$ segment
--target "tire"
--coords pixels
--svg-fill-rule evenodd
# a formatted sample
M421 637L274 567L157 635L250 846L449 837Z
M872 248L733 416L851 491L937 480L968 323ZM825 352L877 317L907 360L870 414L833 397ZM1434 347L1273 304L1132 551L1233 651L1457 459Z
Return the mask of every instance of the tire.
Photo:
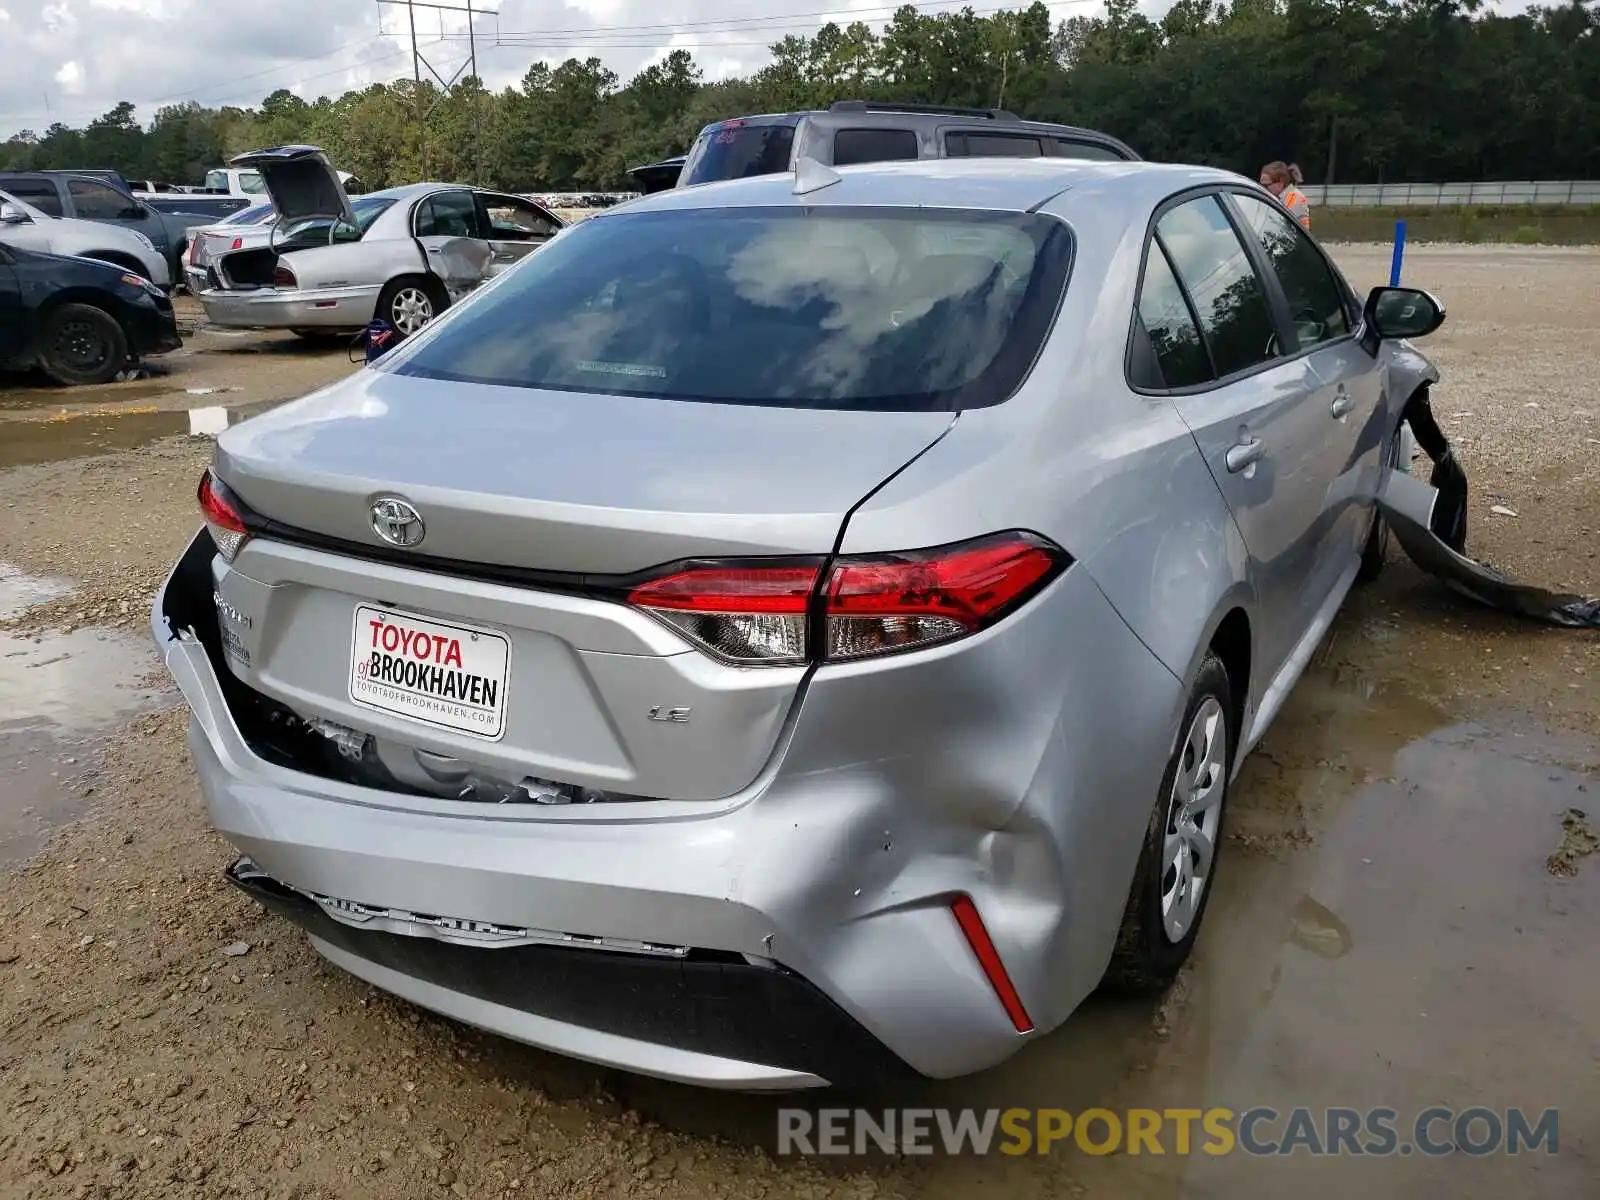
M68 303L55 308L45 319L39 332L37 356L40 366L53 380L68 385L104 384L126 367L128 356L126 335L116 319L103 310L89 305Z
M406 276L389 281L381 293L376 306L376 316L394 326L402 339L420 330L443 312L449 302L441 287L424 277L418 276Z
M1376 580L1381 574L1386 563L1390 539L1390 529L1388 521L1380 509L1374 504L1372 521L1367 539L1363 546L1356 580L1357 584L1367 584ZM1399 462L1404 440L1398 427L1383 455L1383 467L1385 471L1395 466L1403 470L1410 470L1410 462Z
M1167 987L1191 954L1213 890L1235 738L1230 679L1220 659L1208 652L1196 678L1145 837L1113 955L1104 979L1107 988L1129 994L1153 994Z

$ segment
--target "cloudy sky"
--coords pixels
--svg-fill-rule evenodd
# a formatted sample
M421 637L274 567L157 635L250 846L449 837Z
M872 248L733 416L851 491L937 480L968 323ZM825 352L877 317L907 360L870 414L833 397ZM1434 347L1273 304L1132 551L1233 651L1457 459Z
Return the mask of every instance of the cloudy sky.
M22 127L41 131L56 120L80 126L123 99L133 101L145 123L166 102L251 105L276 88L287 87L309 98L411 73L406 7L369 0L0 0L0 140ZM877 0L498 0L473 0L473 8L498 8L498 16L476 19L480 72L492 88L513 82L538 58L597 55L624 79L674 46L689 48L712 77L745 72L766 59L766 45L788 34L812 34L826 19L864 19L879 25L895 7ZM417 34L425 55L447 80L467 58L466 16L417 8ZM1101 0L1048 0L1056 17L1099 10ZM927 0L919 6L930 12L957 10L961 0ZM980 13L1008 7L999 0L967 0ZM468 0L436 0L463 10ZM845 6L825 12L828 2Z

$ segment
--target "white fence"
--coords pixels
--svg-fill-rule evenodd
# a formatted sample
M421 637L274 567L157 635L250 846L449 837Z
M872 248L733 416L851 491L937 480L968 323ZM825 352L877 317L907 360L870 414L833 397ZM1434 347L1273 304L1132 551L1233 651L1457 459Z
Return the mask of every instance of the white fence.
M1450 183L1404 183L1373 185L1304 185L1302 189L1313 205L1331 207L1429 207L1483 205L1600 205L1600 181L1525 181Z

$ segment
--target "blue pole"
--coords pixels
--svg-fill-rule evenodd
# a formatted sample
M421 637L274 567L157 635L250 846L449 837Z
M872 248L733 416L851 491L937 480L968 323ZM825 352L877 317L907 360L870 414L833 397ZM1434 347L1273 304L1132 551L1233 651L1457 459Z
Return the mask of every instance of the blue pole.
M1396 287L1400 285L1402 264L1406 240L1406 222L1402 220L1396 223L1394 244L1390 278L1390 287Z

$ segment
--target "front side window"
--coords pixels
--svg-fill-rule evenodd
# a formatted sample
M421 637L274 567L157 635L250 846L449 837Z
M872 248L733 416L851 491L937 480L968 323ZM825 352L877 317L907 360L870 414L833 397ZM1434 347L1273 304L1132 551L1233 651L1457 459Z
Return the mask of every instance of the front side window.
M89 220L127 220L134 205L132 198L107 185L84 179L70 179L67 185L77 217Z
M998 134L978 132L951 132L946 134L946 154L951 157L1041 157L1044 152L1040 138L1013 134Z
M560 225L547 212L530 202L513 197L487 194L484 198L486 215L490 228L490 239L496 241L537 242L547 240L559 231Z
M416 237L432 236L472 238L479 237L475 196L470 192L464 191L439 192L426 198L418 207L416 221Z
M1125 161L1124 156L1108 146L1100 143L1065 139L1056 139L1050 143L1050 156L1089 161Z
M1157 235L1195 311L1216 375L1220 378L1248 369L1279 355L1277 333L1264 288L1244 247L1216 196L1205 196L1171 209L1157 223Z
M833 147L833 163L840 166L855 164L918 159L918 140L915 131L899 129L843 129L836 132Z
M449 322L396 351L391 369L403 374L474 383L764 406L868 410L952 411L1001 403L1020 385L1049 331L1066 281L1072 241L1066 225L1040 214L827 207L727 208L620 214L592 219L566 231Z
M1350 334L1351 326L1344 292L1327 261L1298 224L1276 208L1255 197L1239 194L1234 196L1248 228L1257 236L1285 293L1299 346L1301 350Z

